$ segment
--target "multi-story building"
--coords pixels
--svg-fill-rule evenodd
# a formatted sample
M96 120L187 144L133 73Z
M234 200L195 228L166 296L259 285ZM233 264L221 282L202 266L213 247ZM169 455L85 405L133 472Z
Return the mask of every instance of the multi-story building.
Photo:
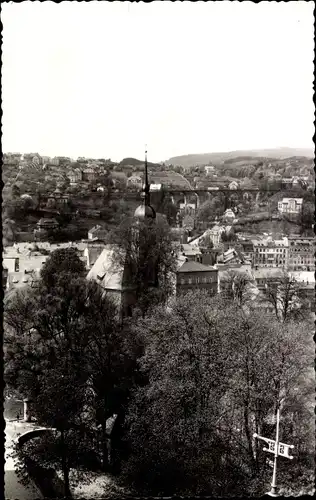
M280 213L293 214L298 214L300 213L302 209L303 199L301 198L283 198L282 201L278 201L278 210Z
M302 237L293 235L288 237L288 269L295 271L311 271L315 270L315 237Z
M95 180L97 175L95 169L91 167L87 167L83 170L82 175L82 180L88 182L93 181Z
M208 166L210 165L204 167L204 168L206 175L210 175L214 174L215 170L215 167L213 166Z
M212 295L217 293L218 289L218 271L215 267L204 265L198 262L190 261L185 261L178 269L176 277L176 291L177 295L188 291L189 290L203 289L208 291Z
M78 168L75 169L68 172L67 177L69 178L71 186L76 184L82 180L82 171Z
M288 262L288 241L287 237L282 237L284 238L278 240L274 240L270 237L260 240L253 240L253 265L255 268L260 267L272 267L287 268Z
M201 262L202 258L202 253L198 247L196 246L191 245L187 243L182 243L181 248L182 255L186 257L188 261L190 261Z
M249 260L251 262L253 261L254 247L253 242L250 240L240 240L239 243L241 251L245 259L245 260Z

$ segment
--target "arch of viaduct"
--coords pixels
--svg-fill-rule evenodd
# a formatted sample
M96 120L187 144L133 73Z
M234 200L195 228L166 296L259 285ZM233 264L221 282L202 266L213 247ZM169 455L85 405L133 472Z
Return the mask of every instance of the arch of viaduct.
M234 190L226 188L222 188L218 189L191 189L165 189L165 192L169 194L173 203L178 207L181 203L186 206L194 203L197 210L201 204L221 194L224 199L225 209L230 207L235 203L241 202L245 198L253 199L255 198L258 203L262 197L268 193L274 193L279 192L279 189L264 190L260 189L238 189ZM293 191L287 190L287 195L295 197L295 192Z

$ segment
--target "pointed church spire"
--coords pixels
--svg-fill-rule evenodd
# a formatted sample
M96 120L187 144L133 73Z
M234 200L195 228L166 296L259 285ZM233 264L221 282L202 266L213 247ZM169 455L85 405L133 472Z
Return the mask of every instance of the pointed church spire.
M145 147L145 178L144 189L145 197L144 202L145 200L145 205L149 206L150 204L150 187L148 177L148 172L147 153L147 144Z
M145 153L145 165L143 195L142 193L143 200L143 204L138 207L135 212L134 216L138 219L150 218L155 219L156 215L155 210L151 207L150 202L150 186L148 178L148 173L147 150L147 146L146 144Z

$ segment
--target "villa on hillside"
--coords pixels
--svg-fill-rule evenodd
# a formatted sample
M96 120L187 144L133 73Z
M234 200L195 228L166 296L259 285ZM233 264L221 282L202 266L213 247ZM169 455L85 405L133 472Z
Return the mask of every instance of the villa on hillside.
M302 211L303 199L301 198L283 198L282 201L278 201L278 210L280 213L293 214L298 214Z

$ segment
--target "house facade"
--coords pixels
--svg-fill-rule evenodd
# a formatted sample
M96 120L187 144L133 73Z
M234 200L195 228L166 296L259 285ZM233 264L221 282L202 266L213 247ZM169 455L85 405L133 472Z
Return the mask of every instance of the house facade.
M107 231L99 225L96 225L88 231L88 240L92 240L97 239L101 240L106 238L108 231Z
M78 168L71 171L67 174L67 176L69 179L71 185L75 185L82 180L82 171Z
M213 166L205 166L204 168L206 175L210 175L214 174L215 170L215 167Z
M301 198L283 198L282 201L278 201L278 209L279 213L294 214L299 214L302 210L303 199Z
M302 237L293 235L288 237L288 269L294 271L298 270L305 271L315 271L315 238L311 237Z
M274 267L287 268L288 264L288 239L289 238L285 237L280 240L274 240L270 237L262 240L253 240L253 267Z
M192 290L202 289L207 291L211 295L216 294L218 289L218 270L211 266L204 265L198 262L190 261L185 261L178 269L176 277L176 291L177 295Z
M91 167L86 167L82 172L82 179L83 181L90 182L95 180L97 175L95 169Z

